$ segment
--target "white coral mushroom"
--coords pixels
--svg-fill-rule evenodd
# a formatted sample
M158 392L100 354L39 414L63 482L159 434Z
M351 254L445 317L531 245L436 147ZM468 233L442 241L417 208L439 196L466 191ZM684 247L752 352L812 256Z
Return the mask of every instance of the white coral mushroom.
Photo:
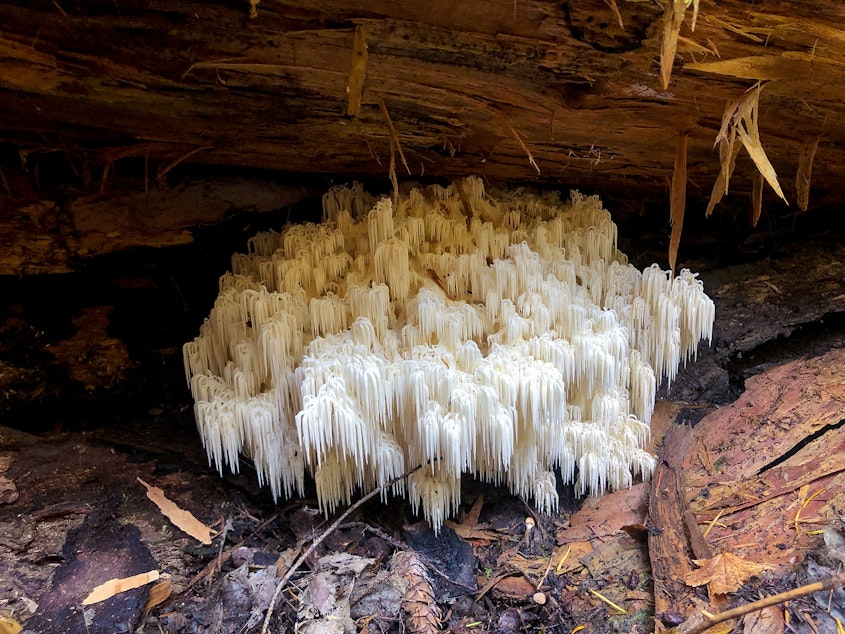
M676 279L655 265L640 273L616 247L616 227L597 198L575 194L563 204L554 196L499 193L497 201L485 195L482 181L472 177L447 188L413 190L394 207L389 199L374 201L359 186L333 189L324 197L324 223L292 226L282 233L262 233L249 241L249 253L233 256L233 272L220 278L220 294L198 337L184 346L185 371L195 400L196 420L211 462L237 470L240 452L253 458L261 482L269 482L273 496L301 493L306 469L315 477L320 505L328 514L359 491L381 486L410 468L426 464L409 479L406 492L436 529L460 504L460 476L467 472L533 498L543 513L557 508L555 469L580 492L598 493L631 485L634 475L650 476L655 461L644 450L659 377L674 378L680 361L695 355L699 340L711 337L715 307L694 275L684 269ZM398 484L393 492L405 494L406 485Z

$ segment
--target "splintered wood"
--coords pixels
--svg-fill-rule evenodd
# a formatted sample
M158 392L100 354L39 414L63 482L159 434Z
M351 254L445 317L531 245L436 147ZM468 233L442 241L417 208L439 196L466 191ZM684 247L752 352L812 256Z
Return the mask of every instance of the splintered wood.
M719 611L691 586L707 583L715 595L731 591L744 581L765 571L783 577L802 561L805 553L822 542L821 530L840 523L835 509L845 505L845 352L839 349L817 358L789 363L748 380L746 392L732 405L713 411L692 429L672 428L666 439L652 487L649 547L655 582L655 613L667 623L674 623L701 609ZM701 548L711 549L712 555L701 556ZM700 567L696 571L690 552Z
M721 128L716 138L716 143L719 147L721 170L712 191L706 214L710 216L715 206L728 191L728 184L733 171L740 146L736 143L738 139L753 161L759 172L780 198L787 202L776 173L762 146L759 130L758 119L760 93L764 86L758 83L755 87L746 92L743 96L730 102L727 106L723 115Z
M206 545L211 544L212 530L200 521L191 513L178 507L174 502L167 498L162 489L150 485L138 477L138 482L147 488L147 496L177 528Z
M672 228L669 250L669 262L671 270L674 274L679 245L682 232L686 201L687 159L688 135L681 134L677 141L670 201L670 217Z

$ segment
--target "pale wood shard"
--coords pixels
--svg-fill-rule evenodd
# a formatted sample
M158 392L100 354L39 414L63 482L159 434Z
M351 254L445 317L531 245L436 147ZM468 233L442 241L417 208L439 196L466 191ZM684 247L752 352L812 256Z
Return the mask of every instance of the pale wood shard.
M686 6L684 0L670 0L669 7L666 13L665 18L663 38L661 46L660 59L660 75L662 87L665 91L668 88L670 80L681 27L684 17Z
M91 605L103 601L123 592L134 589L158 580L160 575L158 570L155 570L124 578L117 578L109 580L94 588L90 594L82 601L82 605Z
M177 528L206 545L211 544L212 530L200 521L191 513L178 507L174 502L167 498L162 489L150 485L139 478L137 479L147 490L147 496Z
M762 210L762 208L763 176L758 172L754 175L752 191L752 200L751 223L752 227L756 227L760 218Z
M820 140L820 136L803 144L801 147L795 184L797 201L797 205L800 211L804 212L808 210L812 170L814 161Z
M728 185L740 146L735 142L739 140L753 161L759 172L784 202L788 202L778 181L777 175L762 146L758 122L759 100L763 85L758 84L740 97L729 102L723 114L721 127L715 141L719 147L721 170L713 189L706 213L709 217L715 206L728 191Z
M672 228L669 249L669 262L671 270L674 273L683 225L686 201L687 165L687 158L688 138L687 134L682 133L677 140L673 175L670 198L670 217Z
M347 94L348 98L346 114L351 117L357 117L360 111L368 56L368 51L366 39L366 31L364 25L358 24L355 28L352 53L351 68L347 85Z

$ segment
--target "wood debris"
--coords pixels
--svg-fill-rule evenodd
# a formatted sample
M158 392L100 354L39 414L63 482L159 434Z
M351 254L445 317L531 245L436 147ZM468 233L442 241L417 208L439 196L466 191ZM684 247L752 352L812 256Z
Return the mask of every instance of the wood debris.
M805 212L808 207L813 163L819 145L820 137L816 137L815 139L805 142L801 147L795 183L797 205L800 211Z
M158 580L160 576L158 569L124 578L109 580L94 588L88 596L82 601L82 605L91 605L103 601L112 597L119 593L134 589Z
M739 140L752 159L760 173L783 201L787 202L778 180L777 175L762 146L758 124L758 115L760 94L764 86L759 83L741 97L728 103L723 115L721 128L715 142L719 147L721 170L713 189L706 213L708 216L722 197L728 190L728 183L734 168L736 158L739 148L735 141Z
M364 25L358 24L355 29L353 43L351 68L347 84L347 94L348 98L346 114L351 117L357 117L360 111L368 54L366 39L366 31Z
M147 496L175 526L190 536L207 545L211 544L211 538L212 530L200 521L191 513L178 507L174 502L167 498L162 489L150 485L139 478L136 479L147 489Z
M672 229L669 248L669 265L674 275L677 256L682 230L685 210L686 198L687 166L687 157L688 135L681 133L677 141L670 200L670 218Z

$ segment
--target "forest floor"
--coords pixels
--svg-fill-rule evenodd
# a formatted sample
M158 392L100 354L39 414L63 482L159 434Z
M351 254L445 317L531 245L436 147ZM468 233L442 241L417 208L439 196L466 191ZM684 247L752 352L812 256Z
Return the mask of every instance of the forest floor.
M845 560L841 530L845 496L845 248L837 236L819 235L785 241L763 235L744 239L730 258L722 258L714 241L688 242L688 267L699 272L718 310L714 339L660 396L651 431L659 466L653 480L601 498L576 499L571 487L562 487L560 512L546 517L504 489L465 479L460 512L436 536L403 499L369 500L336 525L318 511L313 494L275 504L246 461L237 475L212 472L196 432L178 347L185 334L167 321L168 309L123 305L122 300L168 286L172 301L186 301L185 284L167 267L139 274L113 258L85 279L31 280L30 288L69 294L62 286L85 288L60 318L39 312L60 310L8 280L0 321L0 507L0 633L17 632L17 624L35 632L260 632L271 603L270 632L431 632L438 622L448 632L650 632L680 626L703 610L715 613L834 575ZM793 599L712 631L777 632L837 632L837 619L845 623L845 593L833 590ZM145 483L160 488L166 497L213 531L210 545L178 529L149 497ZM87 606L82 601L99 583L155 571L146 584ZM664 258L663 253L626 250L639 267ZM120 335L145 326L168 333L154 340ZM79 398L62 401L61 382L86 386ZM109 287L104 301L89 289L98 284ZM119 386L102 398L106 379ZM279 579L292 572L277 596Z

